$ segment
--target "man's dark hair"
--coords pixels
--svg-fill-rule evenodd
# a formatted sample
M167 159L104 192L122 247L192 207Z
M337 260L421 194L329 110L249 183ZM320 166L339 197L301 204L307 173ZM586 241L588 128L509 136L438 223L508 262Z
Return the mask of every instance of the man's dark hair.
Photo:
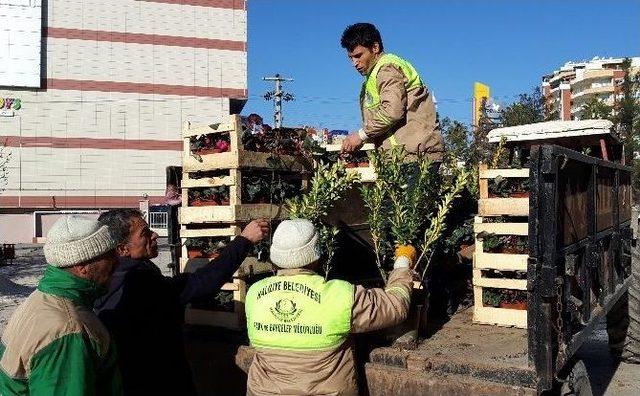
M108 226L111 235L117 244L125 244L129 241L130 235L130 229L132 218L143 218L141 211L137 209L127 208L123 208L121 209L114 209L100 214L98 221Z
M383 50L383 45L380 33L374 25L369 23L356 23L347 27L343 33L341 39L341 46L350 52L358 45L371 49L375 42L379 43L380 51L381 53Z

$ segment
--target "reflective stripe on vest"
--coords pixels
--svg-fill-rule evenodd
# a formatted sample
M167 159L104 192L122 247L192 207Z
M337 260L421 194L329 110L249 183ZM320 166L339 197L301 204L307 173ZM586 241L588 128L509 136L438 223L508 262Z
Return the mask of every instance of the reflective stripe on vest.
M407 80L405 87L407 91L423 86L423 84L416 70L410 63L399 57L393 54L383 54L378 60L371 72L366 76L362 87L363 101L363 106L370 109L380 105L380 96L377 84L377 75L381 67L388 64L392 64L400 68Z
M302 274L290 276L275 276L261 280L250 287L246 297L246 311L248 334L252 346L289 350L321 350L336 347L345 341L351 329L351 316L354 294L354 285L340 280L325 281L321 275Z

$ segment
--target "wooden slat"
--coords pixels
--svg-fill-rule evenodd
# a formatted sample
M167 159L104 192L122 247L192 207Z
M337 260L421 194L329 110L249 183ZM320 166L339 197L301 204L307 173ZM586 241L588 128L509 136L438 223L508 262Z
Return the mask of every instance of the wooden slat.
M478 179L479 195L480 199L484 199L488 198L488 180L480 177ZM485 164L480 163L478 169L478 175L487 170L488 166Z
M529 198L486 198L478 200L478 207L479 215L484 216L498 216L502 215L513 216L529 216Z
M204 125L192 126L187 122L183 125L182 136L185 137L189 137L207 134L221 133L234 131L241 126L241 123L238 115L229 115L228 118L218 125L217 128L213 128L209 125Z
M286 218L287 212L282 205L258 204L244 204L240 205L211 206L193 207L181 207L179 211L180 224L207 223L226 223L242 221L250 221L257 218L262 218L281 219Z
M240 285L232 282L228 282L221 286L220 290L225 291L239 291L240 289Z
M527 271L527 261L529 256L526 254L515 254L493 253L476 252L474 256L474 269L491 269L505 271Z
M478 234L483 232L498 235L509 235L528 236L528 223L474 223L474 233Z
M228 186L235 185L236 181L235 177L231 176L215 177L206 177L197 179L193 179L188 177L186 179L183 175L183 179L181 183L181 188L192 188L207 187ZM186 172L185 175L189 175Z
M325 144L320 146L327 150L325 151L333 152L342 150L342 144ZM375 145L371 143L367 143L363 145L363 147L358 151L369 151L375 149Z
M528 178L530 171L528 168L517 168L513 169L479 169L479 179L491 179L495 178L499 176L506 178Z
M501 308L487 307L475 304L474 309L473 321L477 323L522 328L527 329L527 310L518 310Z
M237 152L228 152L213 154L202 155L199 159L190 154L183 156L183 172L191 172L224 169L253 168L260 169L272 169L273 165L271 159L276 158L278 162L275 167L277 170L300 171L311 169L311 165L305 160L301 158L285 155L275 155L268 153L240 150Z
M233 226L226 228L219 228L197 229L184 229L180 231L180 235L182 238L205 237L211 237L234 236L240 234L240 227Z
M495 278L491 278L475 277L474 275L473 281L473 285L475 286L487 288L496 288L516 290L527 290L527 279L515 279Z

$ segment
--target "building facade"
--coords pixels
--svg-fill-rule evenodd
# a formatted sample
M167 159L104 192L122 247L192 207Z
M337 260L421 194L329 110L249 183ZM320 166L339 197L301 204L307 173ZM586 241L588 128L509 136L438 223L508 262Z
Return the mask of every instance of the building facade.
M43 232L34 220L28 230L16 231L13 227L38 211L96 210L117 207L136 207L144 195L153 203L162 203L165 191L165 168L170 165L181 165L181 127L183 122L212 123L229 113L239 113L247 97L247 17L246 0L0 0L0 95L3 105L0 121L0 137L5 155L9 155L8 179L0 196L0 238L2 242L22 241Z
M582 118L582 110L585 103L594 96L610 106L614 106L619 97L621 90L621 84L626 74L621 65L625 58L597 58L584 62L567 62L560 69L542 77L542 89L549 111L557 115L559 120L578 120ZM631 68L632 72L637 72L640 67L640 57L633 57Z

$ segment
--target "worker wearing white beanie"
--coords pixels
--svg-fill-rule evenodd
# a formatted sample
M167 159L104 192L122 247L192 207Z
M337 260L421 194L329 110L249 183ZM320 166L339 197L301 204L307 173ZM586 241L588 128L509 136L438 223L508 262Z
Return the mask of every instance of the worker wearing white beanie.
M50 228L44 250L48 264L36 290L28 297L14 313L8 323L2 336L0 352L0 395L13 394L12 389L21 394L79 395L92 394L122 395L122 384L116 360L115 346L107 329L94 313L93 306L97 298L106 293L109 282L118 263L115 251L115 243L106 227L94 220L76 216L69 216L60 219Z
M101 225L98 221L78 216L67 216L56 221L49 231L47 236L47 240L44 246L45 257L48 264L59 268L70 267L86 262L103 254L115 248L116 244L112 238L106 225Z
M310 221L303 219L282 221L274 233L270 253L272 263L280 269L276 275L254 283L247 292L245 307L249 339L257 351L248 372L247 395L292 394L328 394L357 395L357 390L353 352L349 340L349 334L375 330L394 325L406 319L412 291L412 273L410 268L415 260L415 249L411 246L401 246L396 249L396 261L385 288L366 289L342 280L327 280L313 271L320 259L318 231Z
M271 261L277 266L281 268L299 268L304 267L320 259L320 254L318 246L318 233L314 226L310 221L303 219L284 220L277 228L274 233L270 251Z

